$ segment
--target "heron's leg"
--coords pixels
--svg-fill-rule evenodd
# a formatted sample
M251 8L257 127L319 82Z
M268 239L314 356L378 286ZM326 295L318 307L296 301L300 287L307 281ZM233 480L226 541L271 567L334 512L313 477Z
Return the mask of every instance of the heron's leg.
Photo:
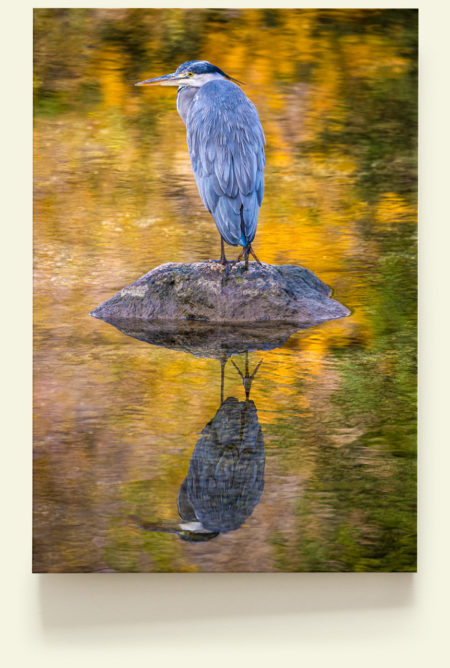
M227 260L225 254L225 250L224 241L222 237L221 238L221 256L220 260L221 264L225 267L225 276L228 277L230 269L235 263L235 261L233 260Z
M262 264L256 255L251 245L250 243L249 246L243 248L241 252L235 262L239 262L242 258L244 254L245 258L246 264L246 270L248 267L248 263L247 254L251 254L254 258L258 264L262 266Z
M248 246L248 251L254 258L259 265L263 265L262 264L256 255L251 245L251 243L249 247Z
M246 245L243 250L244 250L245 262L245 269L247 272L248 268L248 248Z
M236 262L234 261L226 260L224 241L222 237L221 238L221 255L219 260L215 259L207 260L207 262L219 263L222 264L225 268L226 272L226 276L227 278L229 273L230 267Z
M225 254L224 240L221 236L221 256L220 261L224 264L228 263L227 262Z

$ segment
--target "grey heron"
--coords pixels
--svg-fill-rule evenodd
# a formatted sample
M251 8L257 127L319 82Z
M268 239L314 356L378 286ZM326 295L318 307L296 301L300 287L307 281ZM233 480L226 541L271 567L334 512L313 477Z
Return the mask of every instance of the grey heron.
M237 262L244 256L247 270L249 253L260 263L252 248L264 189L265 140L258 113L254 105L237 85L238 81L207 61L186 61L173 73L139 82L137 86L157 85L178 87L177 96L177 109L186 126L187 140L192 167L200 195L206 208L212 215L221 237L221 261L228 271L230 263L226 260L224 242L232 246L243 246Z

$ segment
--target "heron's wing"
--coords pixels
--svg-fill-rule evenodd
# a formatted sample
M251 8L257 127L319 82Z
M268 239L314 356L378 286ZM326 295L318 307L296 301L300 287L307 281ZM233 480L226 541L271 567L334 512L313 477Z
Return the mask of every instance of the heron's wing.
M249 243L253 240L264 189L264 168L265 164L264 147L265 140L257 110L239 87L228 81L211 81L200 89L190 107L186 123L188 144L193 170L202 200L213 216L219 231L227 243L234 245Z

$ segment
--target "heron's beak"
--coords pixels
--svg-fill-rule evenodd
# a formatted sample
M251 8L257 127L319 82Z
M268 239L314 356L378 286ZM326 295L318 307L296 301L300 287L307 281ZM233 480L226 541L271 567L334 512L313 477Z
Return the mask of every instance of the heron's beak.
M152 85L173 86L178 86L182 80L187 78L185 74L180 74L174 73L142 81L135 84L137 86L148 86Z

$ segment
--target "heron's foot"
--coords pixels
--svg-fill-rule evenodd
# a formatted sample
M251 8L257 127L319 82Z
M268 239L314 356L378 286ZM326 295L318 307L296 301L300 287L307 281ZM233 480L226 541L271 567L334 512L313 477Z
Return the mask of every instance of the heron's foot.
M225 268L225 274L227 278L232 267L232 266L236 264L237 260L230 260L224 259L220 258L222 259L209 259L204 262L220 264Z
M238 261L234 260L230 260L224 259L220 258L222 259L211 259L205 260L205 262L210 263L221 264L225 269L228 275L230 268Z
M221 264L224 266L225 270L225 274L226 278L228 277L230 270L235 263L236 265L236 261L234 260L229 260L223 259L222 261L221 259Z

